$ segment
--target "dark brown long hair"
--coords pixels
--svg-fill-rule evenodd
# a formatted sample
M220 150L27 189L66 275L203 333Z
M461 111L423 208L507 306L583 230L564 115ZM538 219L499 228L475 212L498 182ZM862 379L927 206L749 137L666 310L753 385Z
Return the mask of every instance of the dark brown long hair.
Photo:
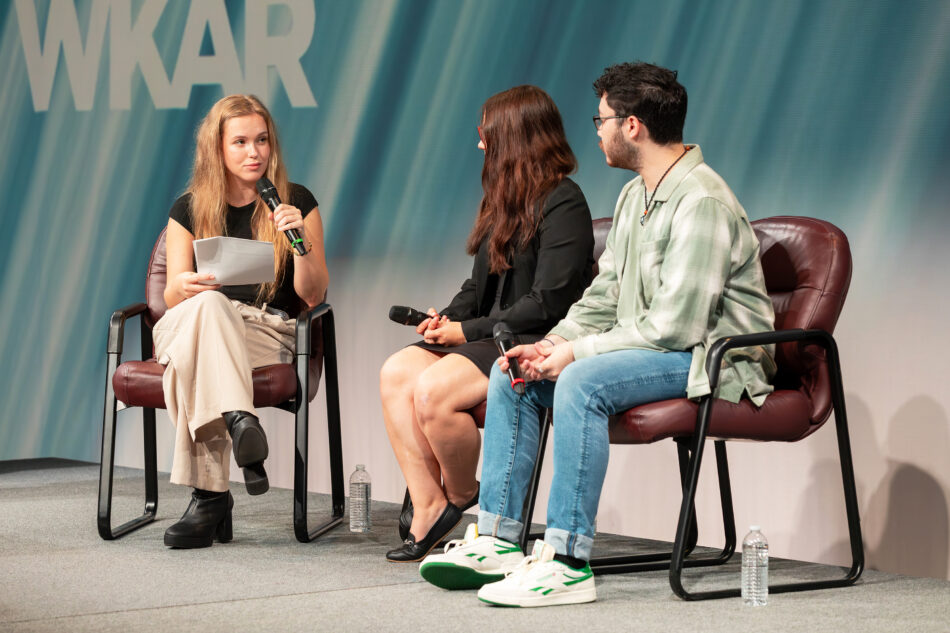
M577 161L567 141L559 111L550 96L538 87L526 85L515 87L490 97L482 107L481 135L485 146L485 157L482 175L483 196L476 221L467 243L467 251L471 256L476 254L482 241L489 238L488 248L491 273L499 273L510 268L509 256L525 248L534 236L540 221L540 212L544 199L562 179L576 169Z

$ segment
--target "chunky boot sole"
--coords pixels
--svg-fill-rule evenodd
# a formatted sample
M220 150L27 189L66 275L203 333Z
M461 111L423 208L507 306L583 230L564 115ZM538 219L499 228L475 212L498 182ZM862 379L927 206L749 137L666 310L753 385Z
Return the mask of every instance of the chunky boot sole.
M269 481L262 461L242 468L247 494L254 496L264 494L269 490Z
M232 438L235 459L238 466L245 467L259 462L263 462L268 456L268 446L266 437L260 428L255 425L244 425Z
M216 535L203 537L196 536L174 535L165 534L164 539L164 545L170 547L182 549L193 549L204 548L212 546L214 539L221 543L225 543L230 542L233 538L233 531L231 518L229 515L216 529Z
M227 516L216 528L214 536L204 536L170 535L166 533L164 536L164 545L170 547L182 549L194 549L210 547L215 539L220 543L225 543L230 542L233 538L233 529L231 511Z
M210 547L215 539L220 543L230 542L233 538L233 525L232 520L233 498L228 494L228 509L224 517L214 528L213 533L197 534L178 534L166 532L164 536L164 545L174 548L185 549L194 549Z

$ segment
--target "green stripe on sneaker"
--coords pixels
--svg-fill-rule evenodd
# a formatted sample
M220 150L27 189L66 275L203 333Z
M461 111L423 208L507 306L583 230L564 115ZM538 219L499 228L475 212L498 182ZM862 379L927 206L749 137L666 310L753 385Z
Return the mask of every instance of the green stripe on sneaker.
M508 544L496 541L495 545L495 553L500 555L503 554L519 552L521 551L520 546L512 544Z
M571 580L563 583L566 587L583 581L593 576L592 572L589 567L584 568L587 572L578 577L571 576L565 573L565 577L570 578Z

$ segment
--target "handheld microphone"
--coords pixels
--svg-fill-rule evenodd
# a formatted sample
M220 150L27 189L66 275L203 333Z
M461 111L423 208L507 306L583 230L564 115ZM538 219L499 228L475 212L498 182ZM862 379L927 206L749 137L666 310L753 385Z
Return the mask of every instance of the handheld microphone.
M281 203L276 187L272 183L268 178L262 176L256 184L256 188L259 195L273 212ZM301 255L305 255L307 251L303 241L297 229L289 229L284 232L297 254Z
M389 319L397 323L405 325L417 326L421 323L430 316L425 313L406 306L394 306L390 307L389 315Z
M500 322L496 323L493 329L493 336L495 344L501 355L505 355L506 352L515 346L515 341L514 336L508 325L504 322ZM523 379L517 359L509 359L509 364L508 373L512 389L519 395L525 394L525 380Z

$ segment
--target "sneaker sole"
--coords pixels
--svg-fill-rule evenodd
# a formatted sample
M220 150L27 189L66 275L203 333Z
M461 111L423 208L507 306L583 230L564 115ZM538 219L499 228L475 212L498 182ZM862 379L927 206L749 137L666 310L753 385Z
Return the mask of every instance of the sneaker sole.
M474 569L447 562L433 562L420 566L420 574L426 581L440 588L452 590L461 589L477 589L486 584L504 579L504 573L488 573L480 572Z
M525 607L523 608L550 606L586 603L596 601L596 589L579 590L559 593L547 596L525 597L518 599L509 599L503 596L492 596L484 597L479 594L478 599L486 604L503 607ZM510 601L505 602L506 598Z

